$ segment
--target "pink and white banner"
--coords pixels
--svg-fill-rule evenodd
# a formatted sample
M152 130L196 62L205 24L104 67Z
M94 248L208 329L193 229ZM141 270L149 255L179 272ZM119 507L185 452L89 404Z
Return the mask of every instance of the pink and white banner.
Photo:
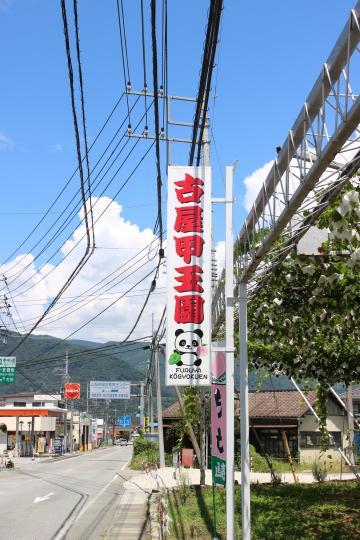
M211 436L212 445L211 456L213 484L225 484L226 478L226 356L224 352L214 352L212 356L211 371L211 377L212 381L211 388Z
M184 167L176 166L168 168L167 254L167 275L168 279L167 308L167 346L166 385L206 386L210 384L211 296L211 167Z

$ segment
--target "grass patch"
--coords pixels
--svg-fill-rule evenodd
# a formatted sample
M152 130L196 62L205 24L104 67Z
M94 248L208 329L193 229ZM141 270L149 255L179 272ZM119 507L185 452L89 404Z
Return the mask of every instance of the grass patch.
M359 527L360 517L360 486L355 482L329 482L322 484L309 484L272 486L268 485L251 485L252 540L281 540L314 539L333 540L360 539ZM200 488L200 486L192 486L184 503L176 489L169 493L168 506L171 518L169 539L187 540L191 538L208 539L212 537L212 497L211 488ZM226 515L225 510L225 491L222 487L216 489L217 534L220 539L225 540ZM235 496L235 509L236 539L241 539L241 487L236 485Z

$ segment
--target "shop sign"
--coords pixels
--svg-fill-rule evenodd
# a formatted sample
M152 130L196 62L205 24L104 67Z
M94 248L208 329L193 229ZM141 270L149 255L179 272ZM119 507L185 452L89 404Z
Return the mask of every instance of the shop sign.
M168 202L167 221L168 225L167 262L168 285L167 290L167 346L166 385L199 386L208 386L210 382L210 350L211 328L210 320L211 308L211 167L168 167Z

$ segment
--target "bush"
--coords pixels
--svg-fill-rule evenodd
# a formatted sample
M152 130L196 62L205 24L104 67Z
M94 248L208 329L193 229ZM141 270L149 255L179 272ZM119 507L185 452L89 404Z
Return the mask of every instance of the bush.
M141 436L134 439L133 450L133 454L136 455L146 452L152 448L156 448L157 445L148 441L145 437Z
M269 467L267 463L265 458L258 453L257 453L255 448L253 445L249 445L250 451L250 462L251 460L252 470L255 472L269 472ZM236 458L236 463L238 470L241 470L241 456L239 453Z
M10 458L7 462L5 467L8 469L13 469L15 467L14 463Z
M317 460L313 463L312 468L312 472L314 479L318 482L323 482L325 481L328 474L328 472L327 467L325 463L318 460Z
M271 477L271 481L272 485L277 486L281 484L282 483L282 479L281 474L275 472Z
M177 481L177 489L181 503L184 504L188 498L191 492L191 490L189 478L188 474L184 472L181 472L179 477Z

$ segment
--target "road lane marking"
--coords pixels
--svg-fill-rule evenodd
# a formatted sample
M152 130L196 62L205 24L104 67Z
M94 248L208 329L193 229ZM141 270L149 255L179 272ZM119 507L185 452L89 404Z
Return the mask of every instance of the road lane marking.
M94 498L92 498L89 502L85 504L77 515L73 516L67 521L54 538L54 540L61 540L65 538L67 533L72 526L76 521L82 517L82 516L92 505L108 488L119 475L115 474L111 481L106 484L97 494Z
M36 504L40 502L42 502L51 498L54 494L55 493L51 492L46 495L41 497L36 497L33 501L34 504Z
M122 466L120 470L123 471L127 466L129 464L131 460L128 461Z

